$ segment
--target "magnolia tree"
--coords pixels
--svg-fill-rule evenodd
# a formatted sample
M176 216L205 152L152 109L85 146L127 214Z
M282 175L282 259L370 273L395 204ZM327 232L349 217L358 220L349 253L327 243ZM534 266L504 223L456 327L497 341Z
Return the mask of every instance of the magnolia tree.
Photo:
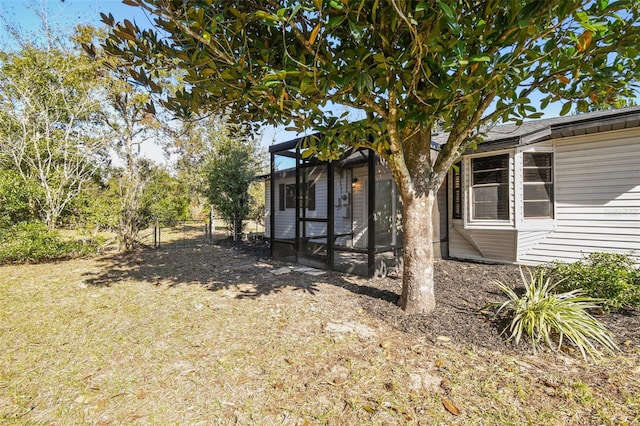
M163 102L176 112L188 116L197 110L229 109L238 120L290 126L299 131L315 130L323 136L309 139L303 152L328 160L338 158L342 146L370 147L388 163L403 199L404 265L401 305L407 312L426 313L435 308L431 215L437 192L449 170L463 152L482 142L484 126L500 121L517 121L541 116L531 96L539 96L541 110L551 102L564 101L561 113L568 113L575 104L579 110L587 110L590 103L630 95L638 76L639 0L563 0L479 1L475 0L377 1L337 0L228 1L224 0L123 0L127 4L145 9L156 27L148 30L126 20L117 24L111 16L102 17L111 30L103 48L126 61L132 78L158 91L162 69L180 70L187 86ZM432 130L437 125L443 126L449 138L437 154L430 151ZM365 112L369 119L353 123L332 109L337 104Z

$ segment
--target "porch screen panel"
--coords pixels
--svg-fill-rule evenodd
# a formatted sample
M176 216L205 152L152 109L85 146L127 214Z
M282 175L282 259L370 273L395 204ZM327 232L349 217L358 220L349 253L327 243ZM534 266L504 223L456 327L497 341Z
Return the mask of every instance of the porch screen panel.
M274 155L274 172L273 177L274 189L273 212L270 205L268 213L273 215L274 226L273 233L273 238L282 242L289 241L292 245L295 241L295 204L294 200L295 194L295 160L290 157L296 154L285 150L281 155Z
M353 170L349 168L343 168L336 166L334 169L334 199L333 203L334 215L334 246L344 248L353 246L353 205L356 197L355 190L358 183L353 181Z
M310 166L304 164L300 169L300 184L298 188L299 206L299 247L301 255L324 258L327 254L327 243L331 238L328 234L328 169L327 164Z

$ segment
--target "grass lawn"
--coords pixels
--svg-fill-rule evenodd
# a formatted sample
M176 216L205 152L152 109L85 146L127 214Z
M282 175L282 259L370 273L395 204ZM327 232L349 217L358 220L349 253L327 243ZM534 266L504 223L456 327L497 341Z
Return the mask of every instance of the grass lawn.
M211 246L36 265L0 267L0 424L254 424L259 425L352 424L536 424L640 424L640 352L637 347L595 365L568 354L541 353L538 357L499 352L459 343L451 339L403 332L363 309L363 298L336 280L362 286L365 280L333 273L313 278L294 273L276 277L268 271L278 266L223 247Z

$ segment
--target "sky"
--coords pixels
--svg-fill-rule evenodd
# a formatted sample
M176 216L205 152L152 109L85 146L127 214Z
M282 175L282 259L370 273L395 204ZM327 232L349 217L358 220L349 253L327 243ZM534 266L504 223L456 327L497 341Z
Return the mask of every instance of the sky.
M100 13L112 14L117 22L126 19L134 21L143 27L152 23L142 9L123 4L121 0L0 0L0 16L12 22L19 23L24 33L30 33L36 31L40 26L40 22L35 13L30 9L30 5L41 9L46 8L51 26L58 26L62 29L71 29L80 23L101 26ZM298 136L293 132L289 132L281 128L265 127L260 138L262 146L266 149L269 145L286 141ZM544 110L544 118L558 116L562 104L553 104ZM6 43L7 35L3 33L5 27L0 27L0 48L2 43Z
M50 25L64 30L73 28L78 24L91 24L97 26L102 26L100 13L107 14L111 13L117 22L128 19L144 26L151 22L142 9L123 4L121 0L0 0L0 14L11 22L19 24L24 34L37 32L42 23L33 11L34 6L39 10L46 9ZM262 129L260 137L260 144L266 149L269 145L286 141L297 137L296 133L287 131L282 128L275 128L270 126ZM148 156L155 160L160 161L161 149L157 147L150 147L146 150L155 150L159 152L148 152ZM0 44L7 43L7 37L4 26L0 26Z
M77 23L100 25L100 13L112 13L117 20L128 19L137 21L141 24L147 19L140 9L123 4L120 0L0 0L0 13L19 23L24 29L29 30L38 29L40 22L36 15L32 12L33 6L39 9L44 7L48 12L48 16L52 23L65 27L73 28Z

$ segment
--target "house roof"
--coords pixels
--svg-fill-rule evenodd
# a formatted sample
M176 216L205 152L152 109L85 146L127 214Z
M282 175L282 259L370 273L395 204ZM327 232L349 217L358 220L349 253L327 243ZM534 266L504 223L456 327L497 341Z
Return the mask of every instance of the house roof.
M592 112L582 114L527 121L520 125L510 124L497 125L487 129L485 138L476 151L488 151L521 145L526 145L547 140L636 127L640 127L640 105L626 108ZM269 146L269 152L295 157L295 149L307 136ZM447 141L448 133L433 134L431 148L437 150Z
M489 129L483 143L478 146L478 151L487 151L520 145L526 145L547 140L636 127L640 127L640 106L619 109L593 112L589 113L529 121L525 121L520 125L510 124L498 125ZM448 135L444 134L433 137L438 142L444 143Z

